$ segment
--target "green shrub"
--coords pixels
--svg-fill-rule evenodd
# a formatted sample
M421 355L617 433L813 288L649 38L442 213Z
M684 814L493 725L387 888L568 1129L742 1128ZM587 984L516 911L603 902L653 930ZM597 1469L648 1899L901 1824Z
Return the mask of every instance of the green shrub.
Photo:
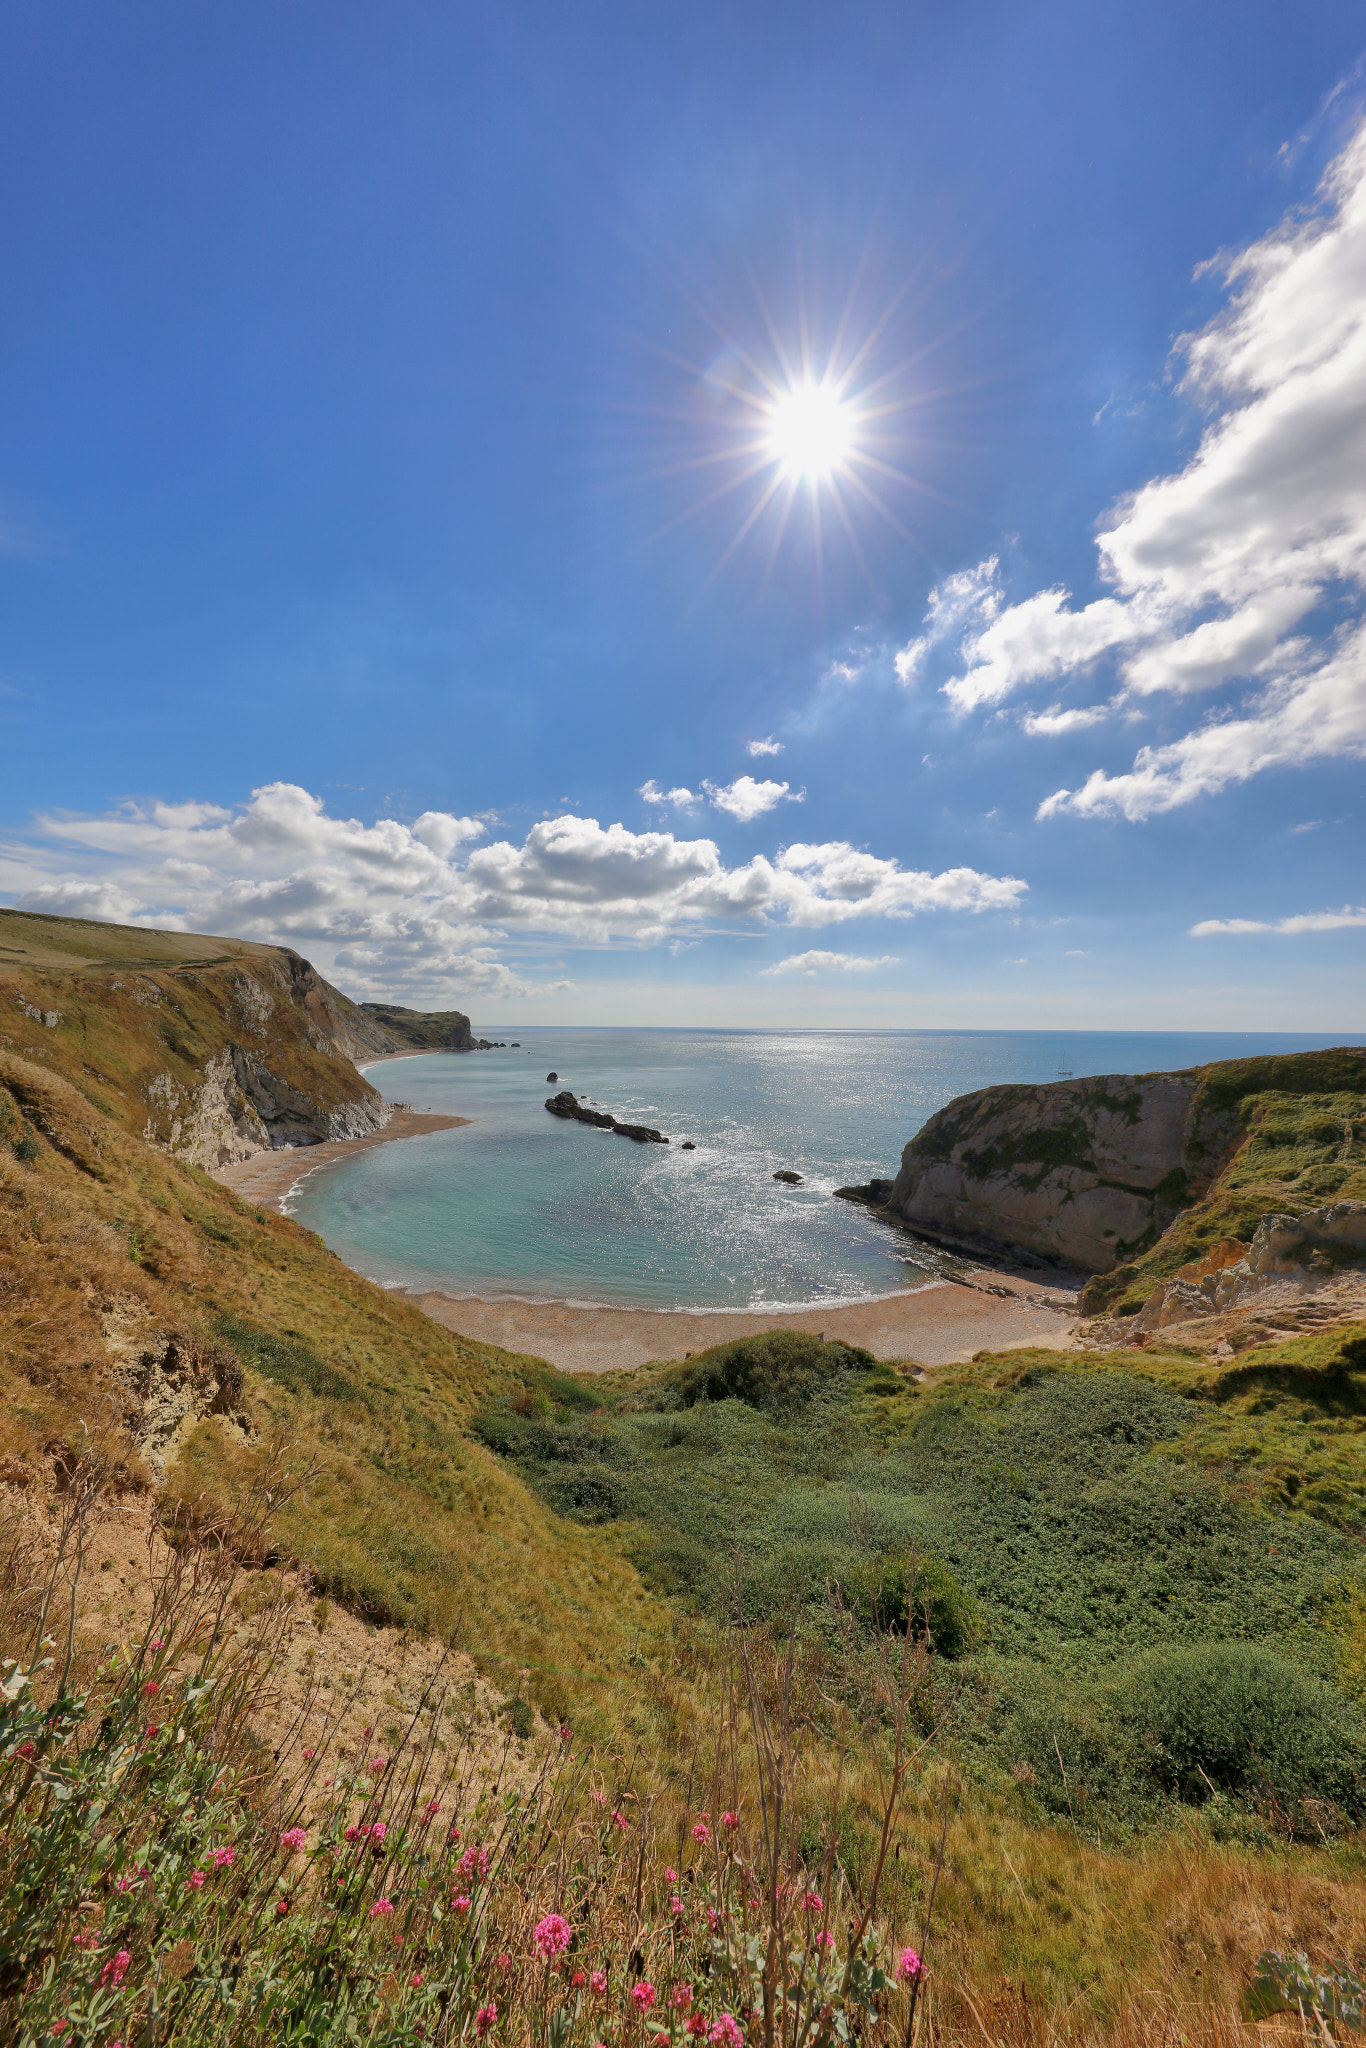
M1116 1694L1118 1711L1142 1745L1150 1772L1163 1787L1198 1805L1217 1791L1270 1795L1279 1806L1292 1809L1307 1799L1330 1802L1355 1819L1366 1813L1366 1729L1341 1693L1256 1644L1225 1643L1156 1652L1141 1661Z
M801 1406L836 1379L874 1368L876 1362L867 1351L796 1330L779 1329L744 1338L706 1350L664 1376L658 1386L653 1404L661 1412L692 1407L700 1403L736 1399L761 1412L785 1413Z
M862 1623L878 1633L912 1634L916 1639L926 1639L937 1653L952 1660L962 1656L975 1645L981 1634L981 1614L948 1567L935 1557L906 1548L877 1559L858 1573L846 1590Z

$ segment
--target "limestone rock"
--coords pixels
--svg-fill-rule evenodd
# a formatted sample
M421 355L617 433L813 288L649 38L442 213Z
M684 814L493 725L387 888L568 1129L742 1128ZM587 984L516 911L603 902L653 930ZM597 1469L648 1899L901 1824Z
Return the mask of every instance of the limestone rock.
M958 1098L936 1114L908 1144L886 1205L918 1233L967 1252L1021 1251L1092 1272L1106 1272L1156 1239L1177 1212L1201 1194L1231 1155L1240 1134L1235 1110L1201 1098L1202 1069L1181 1072L1087 1078L1034 1086L997 1086Z

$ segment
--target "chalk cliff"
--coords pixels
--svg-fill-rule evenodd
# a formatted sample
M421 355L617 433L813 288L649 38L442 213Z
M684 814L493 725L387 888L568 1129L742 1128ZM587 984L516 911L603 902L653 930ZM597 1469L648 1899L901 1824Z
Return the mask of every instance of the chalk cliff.
M1241 1131L1233 1108L1205 1099L1203 1068L1181 1072L1098 1077L1036 1086L997 1086L958 1098L937 1113L907 1145L886 1206L915 1229L967 1249L1005 1246L1091 1272L1104 1272L1151 1243L1177 1213L1202 1193L1230 1157Z

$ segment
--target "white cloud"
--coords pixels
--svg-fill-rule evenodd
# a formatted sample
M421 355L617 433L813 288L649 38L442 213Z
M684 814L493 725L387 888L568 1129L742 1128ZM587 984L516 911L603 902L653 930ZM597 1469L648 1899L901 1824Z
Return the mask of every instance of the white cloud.
M650 779L638 789L637 793L649 804L657 806L670 806L687 809L694 808L701 802L701 798L685 786L677 786L667 791L661 790L654 780Z
M827 971L865 971L896 963L897 956L864 957L833 951L810 950L789 956L760 972L765 975L774 976L791 972L809 975Z
M932 648L962 631L969 623L986 624L1000 608L999 559L994 555L980 562L974 569L956 572L931 589L920 635L895 654L895 670L900 681L908 687L918 680L923 663Z
M1099 705L1065 710L1056 704L1042 712L1026 715L1022 722L1024 731L1031 736L1055 737L1084 729L1105 721L1111 714L1109 705Z
M695 933L719 921L815 930L868 916L906 917L932 910L981 912L1016 908L1027 883L959 867L936 874L909 869L841 842L799 844L728 869L715 842L565 815L536 823L519 845L505 839L472 846L476 823L429 812L413 826L384 818L371 825L328 816L321 800L292 784L261 787L236 811L209 805L129 805L102 817L52 816L39 820L40 843L14 842L0 850L0 893L23 908L270 939L319 955L365 994L436 984L510 996L530 986L498 957L508 942L548 933L559 940L648 942Z
M1077 791L1061 790L1040 805L1037 815L1043 819L1064 810L1083 816L1117 812L1134 821L1172 810L1202 794L1212 794L1273 768L1301 767L1322 759L1366 753L1366 625L1338 637L1332 652L1314 672L1282 676L1255 700L1246 716L1214 721L1166 746L1141 748L1130 772L1111 776L1097 769Z
M1243 919L1206 919L1190 928L1190 936L1266 933L1297 935L1310 932L1323 932L1349 928L1366 927L1366 907L1344 906L1343 910L1293 915L1273 922Z
M728 785L720 786L705 780L702 785L714 807L744 822L749 822L771 810L781 801L804 802L805 791L792 792L788 783L769 780L759 781L748 775L743 775Z
M1076 610L1062 588L1043 590L1011 606L1001 602L994 561L938 586L921 636L897 658L903 681L912 680L930 644L959 632L962 669L944 688L960 711L1000 702L1021 687L1079 674L1107 655L1117 663L1122 701L1177 700L1230 686L1240 693L1231 713L1161 747L1144 747L1127 775L1097 770L1078 791L1057 791L1039 814L1116 812L1142 819L1271 769L1366 754L1366 691L1362 685L1361 606L1366 587L1366 121L1325 174L1315 209L1294 208L1271 233L1217 265L1231 296L1216 319L1176 343L1182 389L1210 415L1196 452L1180 471L1153 479L1117 506L1097 541L1101 573L1113 592ZM1036 734L1079 729L1061 712L1046 711L1026 724Z
M764 739L753 739L746 742L746 751L752 757L774 756L784 751L784 744L770 736Z

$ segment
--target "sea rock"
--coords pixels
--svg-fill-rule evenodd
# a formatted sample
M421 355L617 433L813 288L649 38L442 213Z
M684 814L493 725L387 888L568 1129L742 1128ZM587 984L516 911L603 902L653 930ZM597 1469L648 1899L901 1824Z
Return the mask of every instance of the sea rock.
M802 1184L803 1176L797 1172L789 1169L776 1171L772 1176L772 1180L791 1185L797 1185Z
M698 1149L693 1141L684 1141L679 1149L684 1150L693 1150Z
M559 1117L574 1120L630 1138L636 1142L669 1144L670 1140L654 1128L638 1124L622 1123L608 1113L587 1108L567 1089L547 1100L544 1106L550 1113Z
M546 1078L547 1084L552 1084L557 1082L559 1078L558 1073L553 1070L547 1074Z
M957 1249L987 1254L1004 1246L1092 1272L1106 1272L1151 1244L1179 1210L1198 1198L1232 1155L1242 1135L1236 1106L1222 1091L1203 1089L1207 1069L1098 1077L1034 1086L995 1086L956 1099L931 1118L907 1146L886 1206L919 1233Z
M894 1184L893 1179L873 1177L867 1184L853 1184L835 1189L834 1197L874 1207L885 1206L889 1200Z

